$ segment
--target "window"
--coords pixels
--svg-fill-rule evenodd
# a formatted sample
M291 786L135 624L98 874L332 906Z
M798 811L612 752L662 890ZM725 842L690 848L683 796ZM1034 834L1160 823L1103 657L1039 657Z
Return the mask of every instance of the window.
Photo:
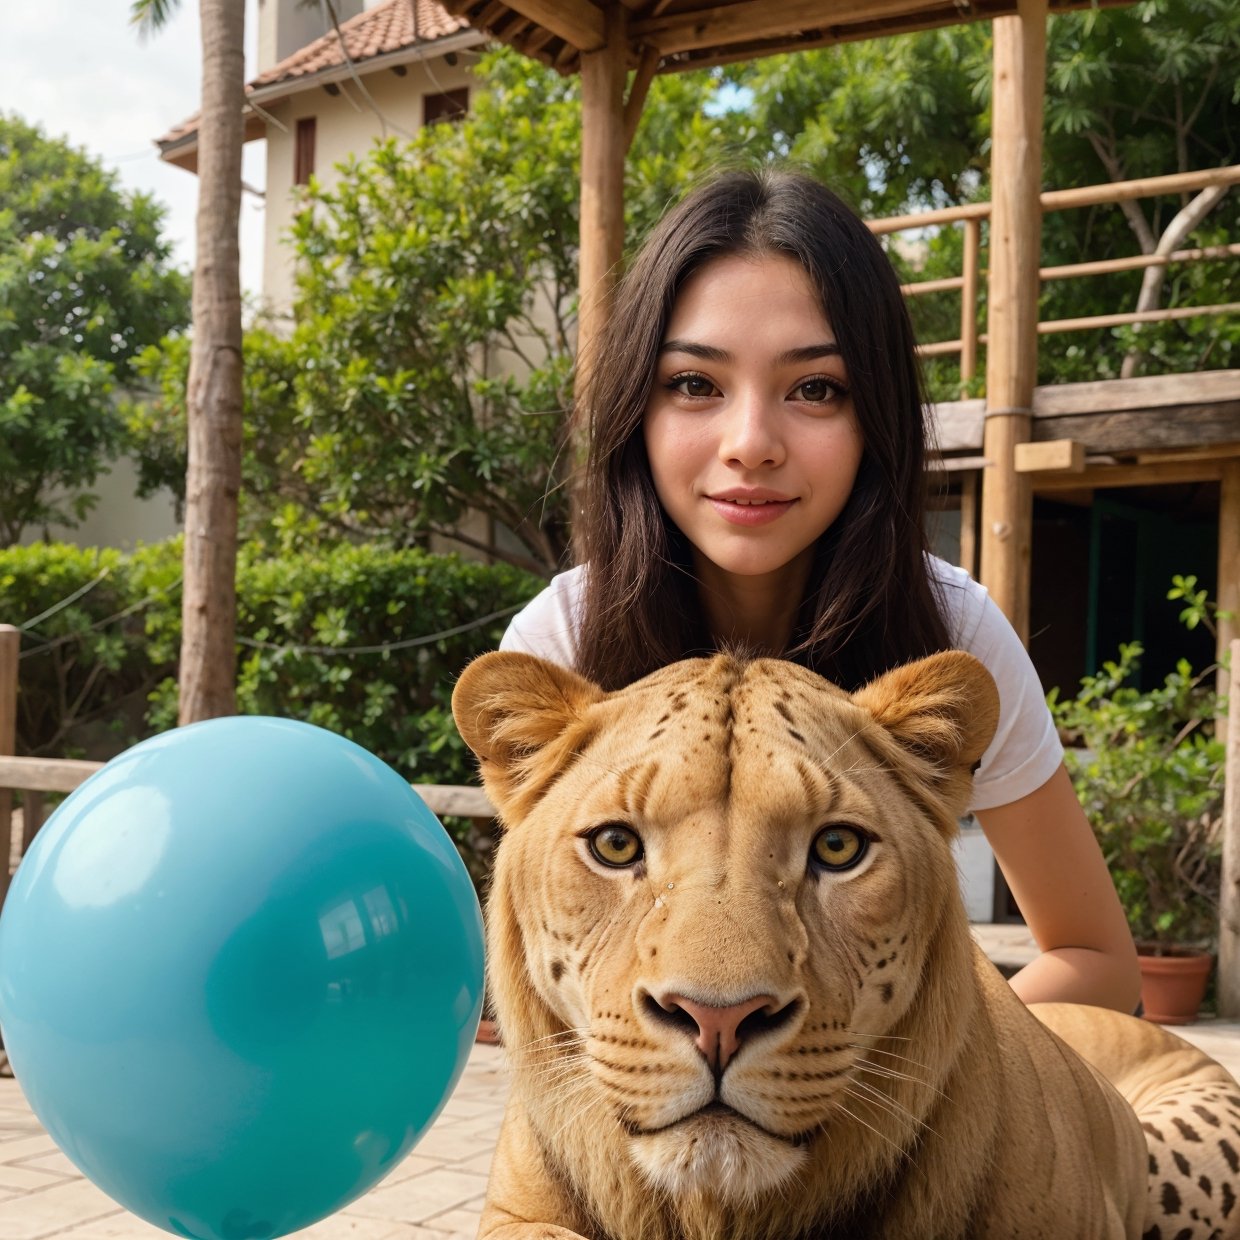
M314 171L315 156L316 120L311 117L299 119L296 126L294 161L294 183L300 185L307 184Z
M423 124L427 125L444 121L452 122L461 120L468 112L468 88L464 87L444 92L424 95L424 109Z

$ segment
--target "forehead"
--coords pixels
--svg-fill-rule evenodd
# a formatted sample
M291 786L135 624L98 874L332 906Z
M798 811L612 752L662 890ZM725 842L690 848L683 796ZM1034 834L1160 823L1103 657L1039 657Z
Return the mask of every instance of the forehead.
M619 798L625 811L640 816L646 811L676 817L712 806L762 803L768 813L780 816L779 806L823 805L846 792L843 783L856 785L851 773L870 765L857 759L868 752L860 732L866 719L846 694L800 668L770 659L742 665L724 657L675 665L611 697L598 708L594 733L581 773L588 776L587 798Z
M803 343L816 343L823 334L831 335L819 292L800 263L786 254L771 253L756 255L725 255L710 260L691 274L678 291L665 331L665 341L738 331L741 339L751 339L756 329L777 327L783 332L793 330L808 337Z

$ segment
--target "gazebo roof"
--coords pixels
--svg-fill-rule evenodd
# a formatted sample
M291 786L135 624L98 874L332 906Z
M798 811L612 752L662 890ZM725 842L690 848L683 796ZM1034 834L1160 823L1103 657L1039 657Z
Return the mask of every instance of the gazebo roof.
M633 65L645 54L658 56L657 72L673 72L805 49L1015 14L1018 0L622 0L628 15L628 37ZM604 8L591 0L440 0L444 8L499 40L567 74L579 70L581 53L601 49L606 41ZM1050 0L1051 11L1098 6L1089 0ZM1101 0L1105 6L1126 0Z

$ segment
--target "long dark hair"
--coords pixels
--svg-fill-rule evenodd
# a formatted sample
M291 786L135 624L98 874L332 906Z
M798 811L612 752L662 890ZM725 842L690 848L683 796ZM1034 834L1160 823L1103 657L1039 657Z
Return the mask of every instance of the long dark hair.
M845 364L865 451L853 489L841 514L817 541L812 569L788 649L768 652L792 659L851 689L894 666L950 645L926 566L923 392L912 328L894 271L872 233L837 196L807 175L769 171L727 173L687 197L654 228L618 286L614 309L596 348L576 416L588 429L588 453L576 541L585 572L577 669L609 689L622 686L668 663L714 649L697 594L689 543L663 511L654 488L641 430L658 352L676 296L688 277L710 260L729 255L784 254L799 262L818 291Z

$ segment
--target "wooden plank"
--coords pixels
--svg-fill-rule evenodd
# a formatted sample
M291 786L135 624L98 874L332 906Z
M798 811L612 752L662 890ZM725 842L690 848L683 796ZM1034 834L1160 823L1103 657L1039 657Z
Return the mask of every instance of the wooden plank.
M439 785L423 785L413 784L413 789L436 815L442 816L447 815L474 818L492 818L496 816L496 811L482 789L471 786Z
M1041 194L1041 204L1044 210L1050 211L1105 204L1145 197L1177 195L1215 185L1231 185L1240 183L1240 165L1212 168L1105 184L1050 191Z
M991 180L994 190L990 230L987 369L986 373L987 415L983 430L983 454L990 462L983 475L980 577L1023 641L1028 641L1032 516L1032 493L1027 476L1015 472L1015 446L1030 439L1037 358L1038 280L1041 228L1040 184L1042 160L1042 128L1048 0L1019 0L1017 16L997 18L993 23L992 158Z
M657 47L663 55L706 49L722 48L735 44L798 35L805 31L818 31L829 27L895 16L904 17L919 8L934 7L903 0L850 0L849 4L831 3L822 0L744 0L744 2L674 14L633 22L633 37Z
M958 564L973 577L977 572L978 538L978 523L980 515L980 476L975 469L964 473L961 479L960 514L960 551Z
M1059 473L1042 475L1028 475L1036 494L1053 494L1059 492L1079 492L1098 489L1217 481L1221 475L1222 463L1218 461L1200 460L1196 461L1173 461L1162 464L1124 465L1088 465L1082 474Z
M0 788L66 793L72 791L102 767L103 763L83 760L0 756Z
M970 450L980 450L982 445L985 410L985 402L982 398L950 402L943 402L928 408L928 415L932 426L931 437L936 448L942 452Z
M1137 410L1202 403L1212 401L1240 401L1240 369L1166 375L1042 386L1035 389L1033 400L1034 414L1040 417L1082 413L1088 414L1114 410Z
M1220 665L1215 686L1220 694L1227 693L1227 672L1222 666L1224 653L1234 648L1236 639L1240 639L1240 460L1232 458L1222 465L1218 522L1217 593L1216 600L1220 613L1217 623L1216 659ZM1230 717L1238 722L1230 724L1225 720L1219 720L1217 731L1226 732L1230 727L1240 734L1240 695L1231 698L1232 706Z
M1240 439L1240 400L1228 403L1196 404L1157 409L1059 417L1039 417L1033 421L1032 438L1039 441L1069 438L1084 442L1088 453L1128 453L1145 450L1194 448L1230 444Z
M961 344L960 371L962 394L976 374L978 341L978 294L980 267L980 243L981 221L968 219L965 224L962 264L961 324Z
M1226 747L1224 798L1222 833L1222 860L1218 962L1218 995L1219 1017L1229 1020L1240 1020L1240 725L1230 729ZM1240 640L1233 640L1229 645L1231 665L1228 689L1233 716L1240 717Z
M0 628L0 760L15 751L19 663L21 631L13 625L3 624ZM0 905L2 905L10 881L9 868L12 838L13 802L11 791L0 780L0 858L4 859L0 867Z
M1021 443L1016 446L1014 464L1016 471L1020 473L1047 472L1066 472L1081 473L1085 467L1085 444L1073 439L1058 439L1045 441Z
M582 52L590 52L602 48L607 40L604 14L596 5L586 0L506 0L508 8L540 25Z

